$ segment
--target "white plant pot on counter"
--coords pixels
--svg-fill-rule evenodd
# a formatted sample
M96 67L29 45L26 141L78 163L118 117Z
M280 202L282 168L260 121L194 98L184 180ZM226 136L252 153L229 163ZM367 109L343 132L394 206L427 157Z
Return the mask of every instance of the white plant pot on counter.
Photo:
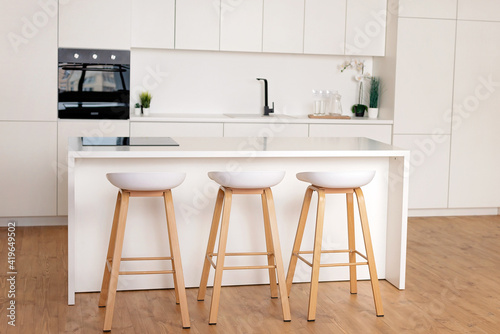
M378 118L379 109L377 108L369 108L368 111L368 116L370 119L374 119Z
M134 115L136 116L140 116L141 114L141 109L140 107L138 108L134 108Z
M143 108L143 114L144 116L148 116L150 112L150 108Z

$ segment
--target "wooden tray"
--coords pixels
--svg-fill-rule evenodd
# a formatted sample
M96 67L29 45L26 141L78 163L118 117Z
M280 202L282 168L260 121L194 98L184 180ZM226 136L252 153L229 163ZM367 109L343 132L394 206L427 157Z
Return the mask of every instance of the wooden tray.
M323 115L319 116L320 115L309 114L308 117L314 119L351 119L351 117L350 116L342 115L335 115L331 114L327 115Z

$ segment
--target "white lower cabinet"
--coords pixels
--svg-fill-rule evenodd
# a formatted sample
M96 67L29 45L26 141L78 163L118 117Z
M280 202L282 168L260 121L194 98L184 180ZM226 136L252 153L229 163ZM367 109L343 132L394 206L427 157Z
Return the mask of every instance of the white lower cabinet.
M57 168L57 175L58 179L57 186L58 191L57 198L57 215L64 216L68 214L67 192L68 184L67 178L68 162L67 164L68 140L69 137L102 137L129 136L129 121L123 120L119 121L109 120L81 120L69 121L59 120L57 130L53 131L57 134L57 167L54 162L54 168Z
M308 124L295 124L279 123L224 123L224 137L308 137Z
M449 174L450 152L450 135L395 135L393 139L393 145L411 151L410 168L409 209L432 209L447 208L448 200L448 186Z
M391 144L392 134L392 125L364 125L348 124L344 125L332 124L309 124L309 137L364 137L380 141L387 144Z
M223 123L198 123L166 122L132 122L130 128L130 136L149 137L223 137Z
M0 122L0 151L2 155L0 166L0 217L56 216L56 208L57 184L57 154L56 150L57 136L57 122L12 122Z

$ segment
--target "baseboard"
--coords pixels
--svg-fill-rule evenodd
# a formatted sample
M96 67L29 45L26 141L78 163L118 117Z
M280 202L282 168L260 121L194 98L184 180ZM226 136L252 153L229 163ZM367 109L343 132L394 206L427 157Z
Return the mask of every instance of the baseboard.
M456 209L410 209L408 213L409 217L420 217L443 216L466 216L489 215L500 215L500 208L467 208L461 209L454 208Z
M8 226L8 223L12 221L16 221L16 226L59 226L63 225L63 226L68 224L68 220L67 216L56 216L52 217L11 217L7 218L3 217L0 217L0 227L4 227Z

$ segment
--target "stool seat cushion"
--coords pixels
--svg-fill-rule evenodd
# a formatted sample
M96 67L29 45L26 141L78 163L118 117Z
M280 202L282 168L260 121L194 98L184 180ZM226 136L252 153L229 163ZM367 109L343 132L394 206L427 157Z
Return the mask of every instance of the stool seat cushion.
M316 186L326 188L357 188L365 185L372 181L375 175L375 171L341 171L339 172L302 172L297 174L296 176L299 180L310 183Z
M186 175L185 173L171 172L125 172L121 173L110 173L106 174L107 179L115 186L121 189L133 191L160 191L174 188L180 185L184 180Z
M210 178L222 186L232 188L249 189L266 188L274 186L281 182L283 180L285 173L284 171L254 171L232 172L213 171L208 173L209 178Z

